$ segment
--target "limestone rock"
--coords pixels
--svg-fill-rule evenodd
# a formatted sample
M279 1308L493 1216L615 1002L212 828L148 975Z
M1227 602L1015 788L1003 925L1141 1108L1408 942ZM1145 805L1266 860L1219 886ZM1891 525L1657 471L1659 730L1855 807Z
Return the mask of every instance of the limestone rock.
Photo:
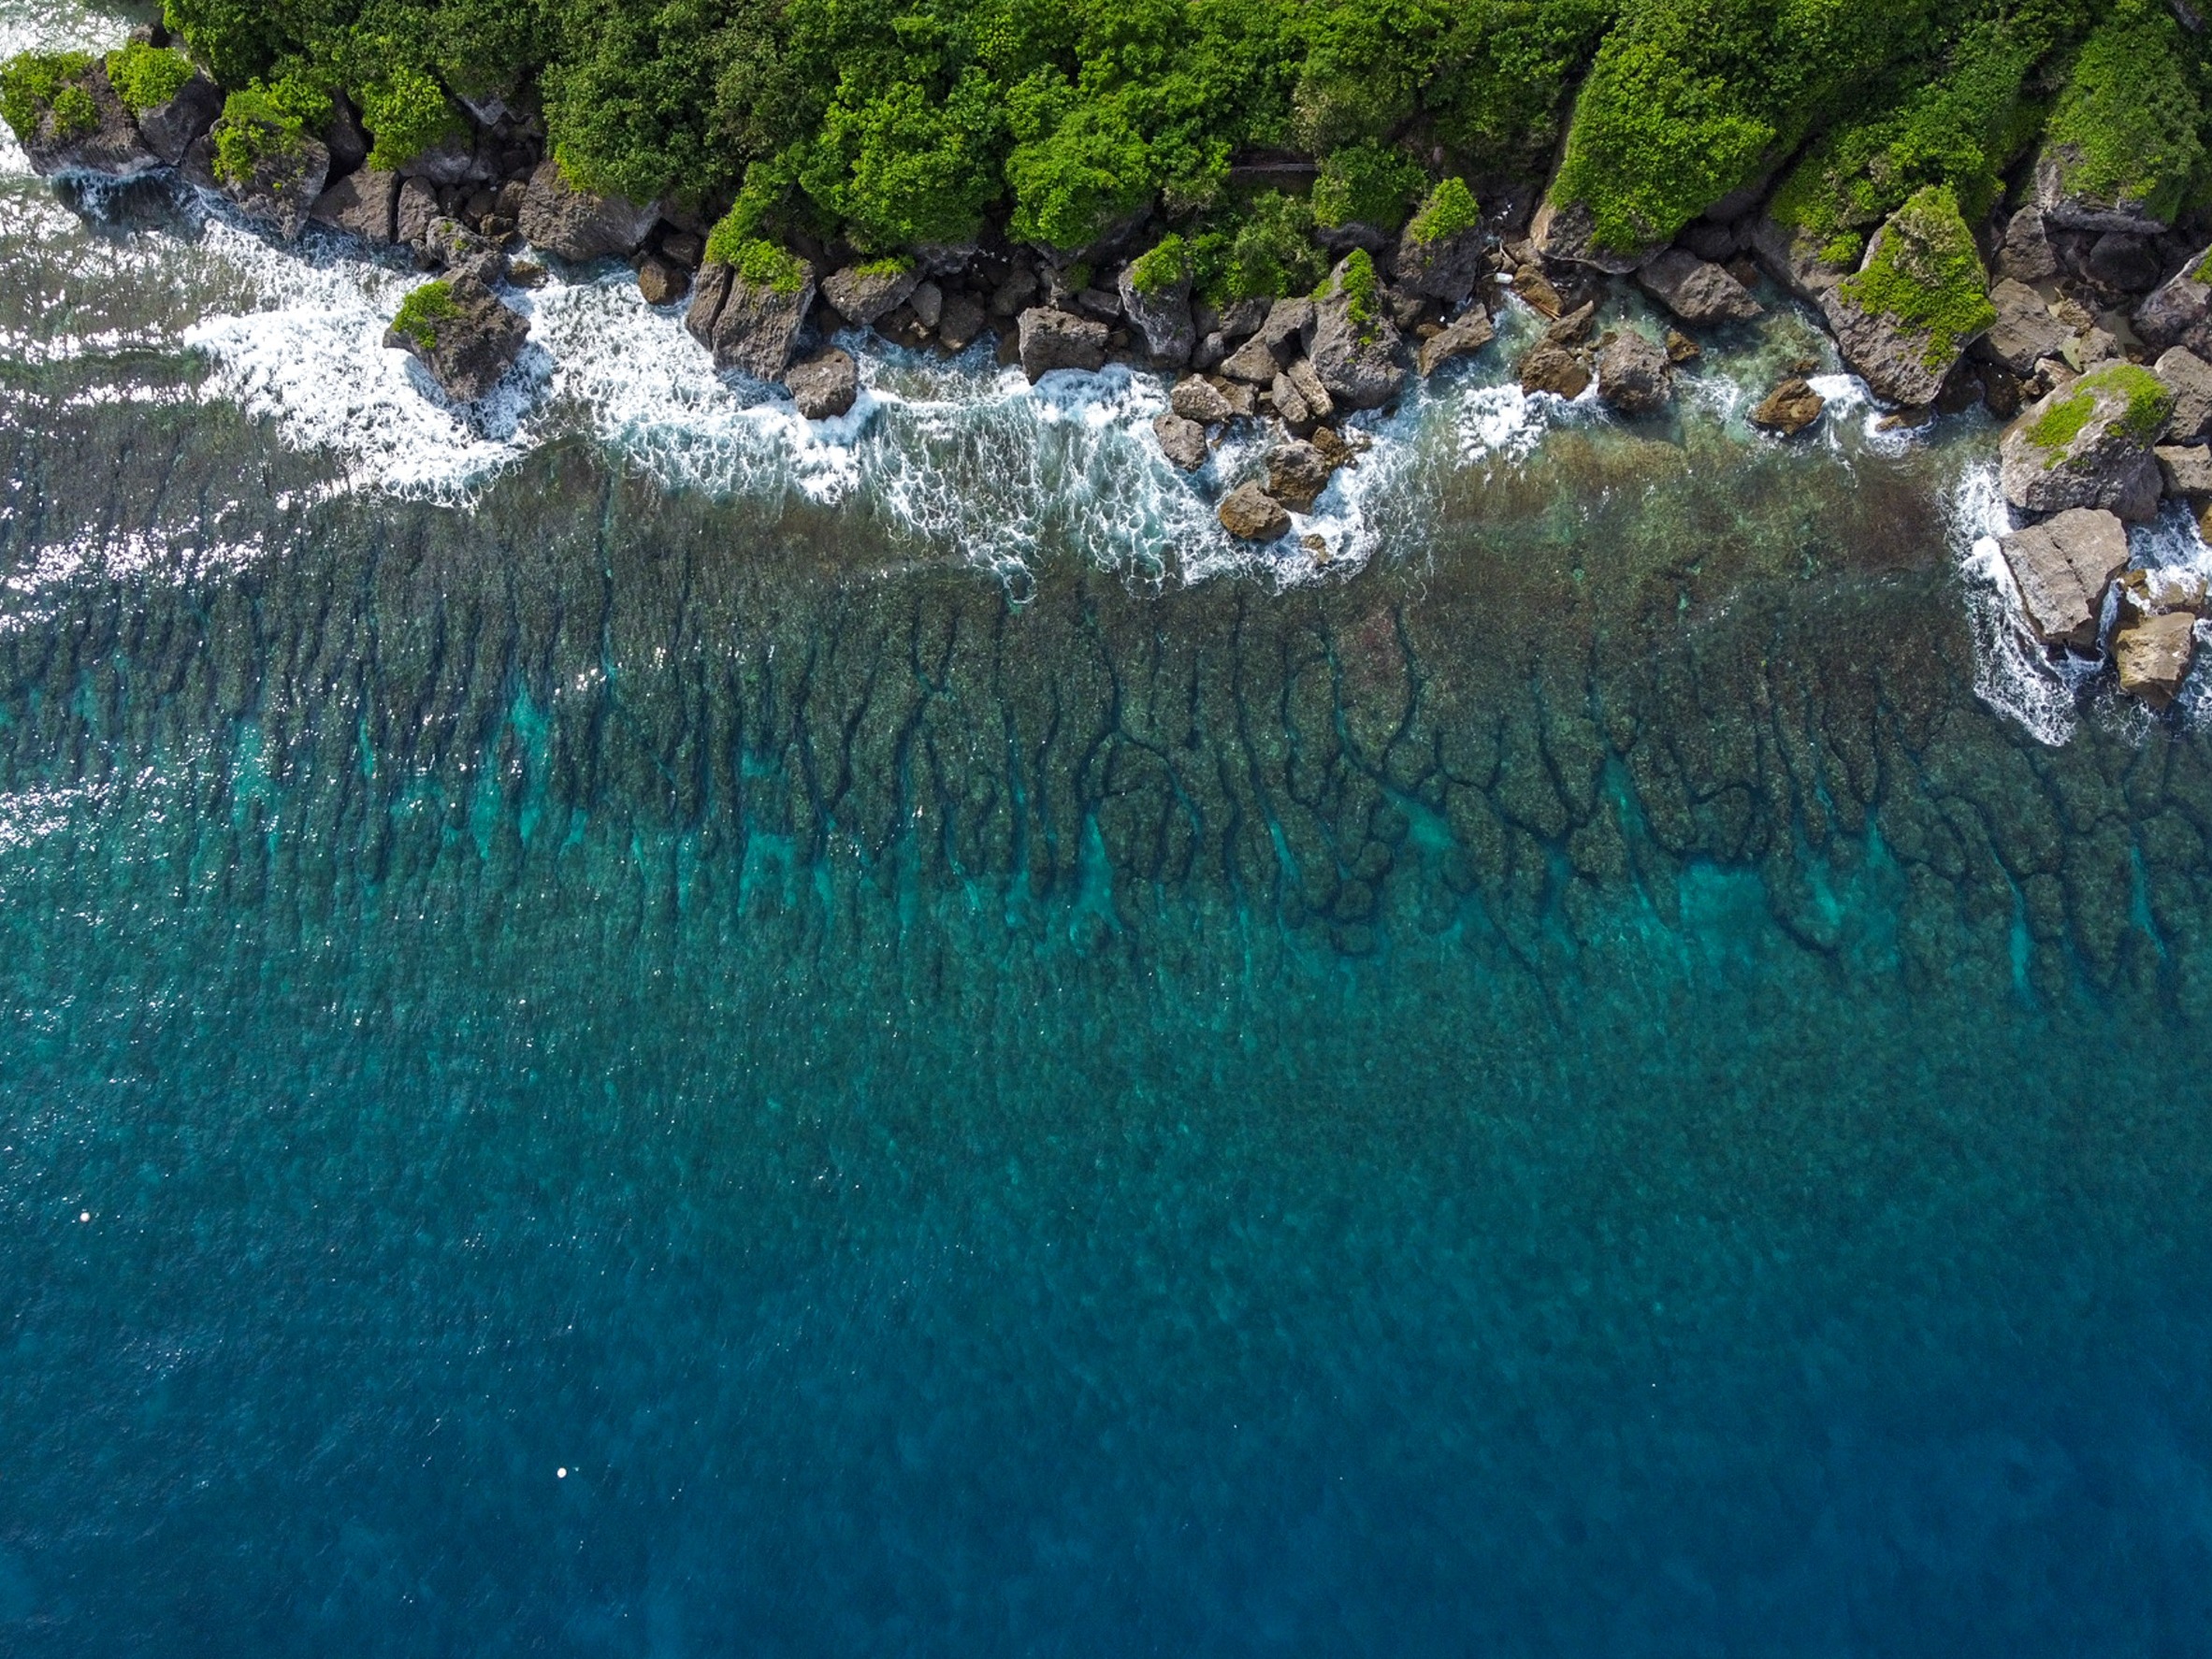
M946 297L937 330L939 341L947 350L957 353L964 350L983 332L986 317L983 303L967 293L956 292Z
M392 242L401 180L395 171L364 168L341 178L323 192L310 210L311 220L373 243Z
M1299 342L1310 327L1316 313L1316 303L1312 298L1300 296L1274 300L1253 336L1278 354L1279 360L1286 362L1296 353Z
M2152 370L2174 398L2174 406L2161 436L2168 442L2195 443L2212 436L2212 367L2186 348L2175 347L2161 353Z
M1276 353L1264 339L1255 335L1228 355L1220 366L1222 374L1230 379L1254 385L1269 385L1282 367Z
M1019 322L1019 345L1020 365L1033 383L1048 372L1063 369L1094 371L1105 366L1108 330L1104 323L1053 309L1034 307L1021 312Z
M859 380L855 360L844 350L829 346L785 371L784 382L791 394L799 413L810 420L835 418L848 413L858 398Z
M1803 227L1784 224L1763 212L1752 225L1750 238L1759 267L1776 282L1798 297L1817 305L1828 292L1852 274L1853 267L1826 257L1827 238Z
M2086 650L2095 645L2105 587L2127 564L2129 550L2125 527L2114 513L2098 509L2074 508L2001 538L2000 549L2017 586L2028 623L2041 642Z
M2091 247L2085 264L2089 281L2117 294L2144 294L2159 284L2160 262L2155 244L2143 235L2115 231L2101 236Z
M1694 339L1670 326L1666 332L1663 343L1670 361L1678 367L1697 359L1701 355L1701 349Z
M1304 327L1306 353L1337 406L1355 410L1381 408L1397 396L1407 376L1402 339L1387 316L1354 316L1352 296L1343 290L1347 265L1341 262L1331 278L1325 296L1312 303L1311 320Z
M1202 302L1193 307L1193 320L1201 334L1219 333L1226 342L1234 343L1248 338L1263 326L1270 316L1272 303L1268 298L1256 296L1234 300L1217 309Z
M505 277L505 255L492 243L455 219L442 216L429 224L420 249L433 267L455 275L467 274L487 286Z
M1479 224L1424 240L1414 233L1415 221L1410 223L1399 238L1396 258L1396 283L1405 292L1453 306L1467 302L1484 273L1484 233Z
M2189 259L2182 268L2138 306L2133 316L2133 328L2142 340L2154 351L2178 346L2212 362L2212 283L2201 279L2212 273L2212 246Z
M1889 217L1870 240L1859 272L1822 295L1821 307L1846 363L1880 398L1912 407L1931 403L1962 353L1988 325L1984 288L1972 239L1946 194L1923 190ZM1951 289L1948 264L1957 252L1973 257L1973 298L1985 301L1980 327L1957 326L1901 313L1890 302L1897 289L1917 298Z
M710 348L717 370L736 369L762 382L780 382L814 296L817 284L811 264L794 258L799 281L779 289L773 283L755 283L727 266L711 260L700 272L686 320L687 329Z
M393 226L393 240L408 246L421 247L431 223L440 215L435 191L421 180L403 177L398 192Z
M1219 389L1201 375L1189 375L1176 384L1170 395L1171 409L1178 416L1204 426L1221 424L1231 418L1236 411L1229 400Z
M1325 490L1335 467L1320 448L1310 442L1295 440L1272 446L1266 456L1268 474L1265 493L1296 512L1309 512L1319 496Z
M989 310L994 317L1011 319L1029 307L1041 289L1034 268L1024 263L1017 263L993 291L989 300Z
M1416 354L1419 372L1424 377L1431 375L1447 363L1480 351L1495 338L1495 328L1487 312L1481 306L1472 307L1444 326L1442 330L1423 342Z
M1223 528L1234 538L1265 542L1279 539L1291 528L1290 514L1255 482L1246 482L1228 493L1218 506L1217 516Z
M823 297L831 308L851 325L868 327L909 299L920 283L917 270L902 263L880 263L868 266L846 266L833 272L822 284Z
M1333 396L1309 360L1301 357L1293 361L1285 371L1284 377L1294 388L1313 419L1326 421L1337 412Z
M2201 503L2212 500L2212 450L2202 444L2159 445L2153 451L2166 495Z
M1704 260L1684 249L1670 248L1636 269L1637 283L1684 322L1693 326L1711 326L1733 321L1745 321L1763 314L1763 309L1753 296L1721 266Z
M1825 408L1825 401L1802 377L1793 376L1783 381L1750 413L1748 418L1752 425L1787 438L1795 436L1818 421Z
M248 215L270 222L284 240L296 240L307 224L309 214L323 190L328 172L328 151L319 141L304 140L294 150L262 158L245 180L223 180L223 191Z
M223 93L208 76L196 70L169 101L138 113L137 128L148 148L166 165L180 166L193 144L208 132L223 108Z
M383 337L385 347L403 349L421 361L448 395L461 401L475 401L489 393L511 367L528 337L528 323L499 301L488 287L472 276L463 275L428 287L443 290L443 305L403 333L397 322Z
M685 266L658 254L647 256L638 264L637 276L641 296L648 305L657 307L669 304L683 297L690 287L690 272Z
M944 290L933 281L926 279L918 282L906 302L921 328L933 333L938 327L942 318L945 301Z
M1204 427L1199 423L1169 411L1155 416L1152 427L1157 441L1168 460L1181 470L1194 471L1205 464L1208 452Z
M2178 694L2192 660L2196 617L2185 610L2141 617L2115 630L2114 650L2120 688L2156 709L2165 709Z
M347 97L340 94L334 97L331 117L323 133L323 140L331 156L331 172L337 176L348 174L364 166L372 146L370 137L364 130L357 111Z
M1663 347L1635 329L1622 328L1598 353L1596 363L1600 398L1610 407L1626 415L1641 416L1658 413L1666 408L1672 396L1672 370Z
M1597 308L1595 301L1588 301L1554 320L1545 331L1543 338L1547 343L1564 346L1577 346L1586 343L1593 330Z
M1546 341L1533 348L1522 358L1517 373L1523 389L1532 394L1549 393L1570 400L1580 396L1592 381L1589 369L1578 355L1563 347Z
M1594 215L1585 204L1579 202L1557 204L1547 200L1538 210L1530 225L1529 238L1542 258L1589 266L1612 275L1626 275L1655 250L1650 246L1623 251L1602 250L1596 245Z
M1294 432L1309 430L1320 417L1308 405L1299 389L1285 373L1279 373L1269 390L1269 397L1277 414L1284 425Z
M558 163L548 158L532 172L517 217L517 229L534 247L570 261L584 262L604 257L627 257L643 243L659 217L657 206L639 206L619 195L600 195L576 188L563 176Z
M2069 332L2032 288L2007 277L1997 281L1988 296L1997 313L1997 320L1974 346L1975 355L2001 364L2017 375L2031 374L2039 359L2059 354Z
M2154 515L2162 483L2150 447L2172 410L2172 397L2147 369L2118 363L2101 368L2037 400L2006 432L2001 443L2001 483L2007 502L2024 512L2051 512L2069 508L2103 508L2130 520L2146 520Z
M1118 295L1121 310L1141 336L1153 364L1166 368L1178 367L1190 360L1198 339L1190 303L1190 281L1188 276L1152 294L1138 290L1132 279L1135 264L1123 267L1118 280Z
M2150 215L2141 202L2108 198L2082 184L2084 156L2070 143L2048 146L2037 160L2033 177L2034 203L2046 227L2103 233L2116 231L2156 236L2167 228L2165 223Z
M2019 209L2007 223L2005 234L1997 254L1996 268L1999 277L2028 284L2051 280L2059 274L2058 261L2051 248L2041 212L2032 205Z
M89 173L115 177L135 175L161 166L163 159L147 142L108 79L104 65L97 58L56 97L61 108L50 107L40 113L36 127L22 141L34 169L41 174ZM89 123L71 122L69 107L79 92L89 99L93 116Z

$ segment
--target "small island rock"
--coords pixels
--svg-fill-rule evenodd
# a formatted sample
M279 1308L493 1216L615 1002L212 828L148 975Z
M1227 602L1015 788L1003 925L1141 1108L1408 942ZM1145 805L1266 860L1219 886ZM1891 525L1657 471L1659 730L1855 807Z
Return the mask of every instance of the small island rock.
M1786 438L1793 437L1818 422L1826 402L1802 376L1792 376L1783 381L1748 414L1750 424Z
M1019 359L1025 374L1034 382L1048 372L1064 369L1094 371L1104 367L1108 346L1108 330L1103 322L1049 308L1033 307L1021 312L1018 325Z
M2072 508L2048 520L2004 535L1999 548L2017 587L2028 624L2041 642L2085 650L2095 645L2105 589L2126 564L2130 554L2125 527L2114 513L2100 509Z
M473 277L465 275L428 283L412 292L383 339L385 347L403 349L421 361L446 394L460 401L475 401L489 393L512 366L528 337L528 322L500 302L488 287Z
M786 371L783 381L792 396L799 413L812 421L838 417L849 412L858 398L859 382L856 361L843 349L829 346Z
M1246 482L1225 495L1217 511L1219 521L1229 534L1241 540L1263 541L1278 540L1291 527L1290 514L1255 482Z
M1672 369L1663 347L1636 329L1624 328L1598 352L1596 362L1600 399L1620 413L1638 417L1658 413L1666 408L1672 396Z
M1181 470L1194 471L1205 464L1208 453L1205 430L1199 423L1169 411L1157 415L1151 425L1155 438L1167 459Z

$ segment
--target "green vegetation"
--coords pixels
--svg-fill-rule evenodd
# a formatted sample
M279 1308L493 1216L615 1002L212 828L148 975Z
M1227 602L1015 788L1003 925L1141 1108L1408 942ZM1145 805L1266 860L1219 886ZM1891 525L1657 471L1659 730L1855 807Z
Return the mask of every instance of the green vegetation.
M285 77L267 85L259 83L230 93L211 131L216 176L227 182L243 185L271 164L281 165L299 153L306 139L330 119L331 107L329 97L303 81Z
M1369 253L1357 248L1345 257L1316 298L1340 294L1346 302L1346 311L1363 340L1374 339L1381 316L1380 279Z
M1413 218L1408 229L1414 241L1423 244L1436 242L1480 226L1480 205L1463 180L1455 176L1439 181Z
M1890 218L1866 267L1842 283L1843 296L1868 312L1890 316L1908 328L1927 334L1923 361L1930 368L1947 367L1960 346L1990 326L1997 315L1988 297L1987 276L1971 234L1959 213L1957 197L1948 185L1930 185L1917 192Z
M1208 298L1226 299L1280 296L1308 292L1322 280L1326 268L1324 257L1311 240L1313 218L1306 200L1278 192L1266 192L1252 202L1231 236L1202 238L1205 253L1219 255L1218 270L1201 269L1200 289Z
M393 331L412 340L424 351L435 349L439 325L457 318L462 314L448 282L434 280L412 290L404 298L392 325Z
M1310 198L1317 224L1331 228L1355 224L1370 225L1386 233L1396 231L1429 183L1424 169L1405 155L1371 141L1364 141L1332 152L1323 162Z
M2172 410L2173 397L2148 369L2131 364L2112 364L2093 370L2076 382L2068 395L2044 411L2027 432L2029 442L2052 453L2047 465L2055 465L2060 454L2089 423L2101 404L2115 397L2124 399L2124 408L2112 425L2135 441L2148 444L2156 439Z
M1133 262L1130 270L1130 283L1136 293L1148 296L1161 296L1189 285L1194 276L1193 264L1189 246L1179 235L1170 234L1147 252Z
M362 90L360 102L363 123L375 139L368 162L378 168L397 169L442 143L466 134L466 125L436 79L422 70L401 65L387 77Z
M135 116L168 103L192 77L191 64L181 53L135 41L106 56L106 70L110 82L124 107Z
M755 238L734 243L710 238L707 252L708 258L730 266L738 277L750 286L782 295L797 294L805 285L806 274L802 261L768 239ZM718 225L716 238L722 236Z
M2114 0L2110 15L2084 43L2046 134L2046 154L2058 161L2065 189L2114 205L2137 204L2153 217L2169 223L2183 202L2205 154L2200 130L2205 116L2194 82L2203 67L2185 54L2182 33L2166 10L2137 0Z
M0 69L0 120L4 118L20 140L30 142L43 119L92 67L94 59L82 52L25 52L9 59ZM64 120L57 110L57 127ZM96 126L96 108L92 112Z

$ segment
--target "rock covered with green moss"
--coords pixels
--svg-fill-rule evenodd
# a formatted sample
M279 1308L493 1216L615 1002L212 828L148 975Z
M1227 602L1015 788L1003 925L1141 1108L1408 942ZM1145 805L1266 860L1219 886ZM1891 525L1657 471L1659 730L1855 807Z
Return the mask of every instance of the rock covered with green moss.
M685 323L689 333L711 351L717 369L740 371L764 382L779 383L796 348L816 294L816 277L812 264L759 237L734 242L720 225L707 247L707 262L699 273Z
M532 172L518 215L518 229L532 245L560 258L582 263L607 257L627 258L642 245L661 214L657 204L641 206L621 195L590 192L572 183L557 160L547 159Z
M2007 503L2023 512L2050 513L2072 508L2103 509L2128 520L2146 521L2154 516L2163 483L2152 451L2172 411L2174 397L2150 370L2132 364L2110 364L2057 389L2029 408L2005 433L2001 445L2001 484Z
M286 240L298 238L327 180L331 163L330 151L315 135L331 118L330 99L300 81L284 81L267 86L252 86L230 93L210 133L212 174L219 187L247 213L270 222Z
M1171 233L1121 270L1116 287L1124 316L1141 337L1154 367L1177 368L1189 362L1198 339L1190 301L1195 273L1190 249L1182 237Z
M513 366L527 339L529 325L474 276L463 275L422 284L409 293L383 339L385 347L404 350L420 361L447 394L459 401L473 402L489 394Z
M1476 198L1461 178L1454 176L1439 180L1407 224L1396 245L1396 281L1402 291L1453 306L1467 302L1482 275L1486 239Z
M180 166L191 146L208 131L222 109L223 94L210 77L195 68L181 52L136 39L106 56L105 66L111 85L137 125L142 139L164 165Z
M2082 46L2046 131L2034 175L2037 204L2046 224L2070 230L2161 232L2176 218L2205 157L2199 129L2202 113L2178 25L2167 10L2146 0L2116 0L2106 17Z
M22 145L35 169L42 174L86 173L125 176L161 166L161 158L145 140L101 60L83 52L25 52L0 65L0 113Z
M1351 410L1378 409L1396 397L1407 377L1403 341L1385 309L1381 285L1371 257L1364 251L1355 251L1340 261L1314 300L1311 317L1302 330L1306 354L1321 382L1337 404Z
M1948 186L1928 186L1912 196L1874 234L1858 271L1824 295L1821 305L1847 365L1882 398L1911 406L1930 404L1966 348L1996 321L1979 253Z
M2137 308L2133 321L2137 334L2153 351L2182 347L2202 357L2212 359L2212 246L2192 256Z

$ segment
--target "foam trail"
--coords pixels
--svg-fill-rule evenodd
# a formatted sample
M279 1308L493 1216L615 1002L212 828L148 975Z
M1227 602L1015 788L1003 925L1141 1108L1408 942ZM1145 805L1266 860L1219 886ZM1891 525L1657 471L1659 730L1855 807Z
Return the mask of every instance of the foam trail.
M2068 742L2076 727L2077 689L2099 671L2097 663L2072 659L2056 662L2026 628L2017 587L2000 549L1999 538L2012 527L2000 487L1998 467L1992 460L1966 470L1955 489L1947 511L1974 642L1976 696L1990 708L2017 721L2041 743L2055 747Z

